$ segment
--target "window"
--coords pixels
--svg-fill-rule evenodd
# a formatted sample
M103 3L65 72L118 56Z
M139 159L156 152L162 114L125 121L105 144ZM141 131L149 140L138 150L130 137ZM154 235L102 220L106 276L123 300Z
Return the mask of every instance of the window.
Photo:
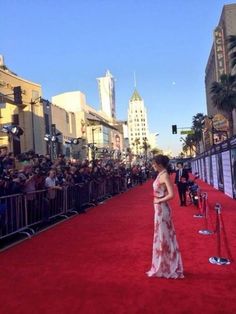
M69 124L69 115L66 111L66 123Z

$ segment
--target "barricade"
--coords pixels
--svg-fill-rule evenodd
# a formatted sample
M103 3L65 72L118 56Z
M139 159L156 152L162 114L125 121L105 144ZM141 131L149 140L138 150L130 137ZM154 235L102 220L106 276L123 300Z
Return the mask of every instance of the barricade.
M111 197L113 194L113 178L111 177L107 177L106 180L106 188L105 186L106 191L106 195L109 197Z
M202 210L204 221L204 229L200 230L199 231L200 234L205 235L210 235L214 233L214 231L209 230L209 222L208 224L209 216L209 210L208 199L208 195L205 191L203 194L202 192Z
M73 213L77 214L81 209L81 192L80 190L81 188L79 184L74 184L76 185L71 185L64 188L65 214L72 213Z
M108 177L89 181L83 183L50 189L39 190L23 194L7 195L9 196L0 197L0 240L17 233L24 233L29 237L34 234L40 224L47 223L57 217L61 216L64 218L68 218L68 214L79 213L84 207L94 205L113 195L126 191L128 187L134 186L137 182L134 177L116 175Z
M25 203L25 208L27 208L27 226L31 227L49 219L48 204L47 194L47 190L40 190L36 191L27 193L24 195Z
M91 182L88 181L80 184L79 185L80 201L80 208L86 207L87 206L91 204Z
M227 238L223 220L222 213L222 208L221 206L218 202L215 206L216 216L216 231L217 251L217 256L214 256L209 258L209 262L212 264L219 265L228 265L231 263L232 259L231 251L230 251ZM223 240L228 257L229 258L222 257L222 239L221 235L223 236Z
M27 230L27 209L25 205L25 201L24 196L23 194L13 194L15 195L11 195L5 196L0 198L0 239L14 234L16 233L23 232L26 228Z

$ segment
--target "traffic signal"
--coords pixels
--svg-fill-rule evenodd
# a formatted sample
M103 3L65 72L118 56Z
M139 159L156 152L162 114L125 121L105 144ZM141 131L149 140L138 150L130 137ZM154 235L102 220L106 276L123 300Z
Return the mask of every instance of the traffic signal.
M22 91L21 86L17 86L13 88L14 98L15 105L16 104L22 104Z
M177 125L172 125L172 134L177 134Z

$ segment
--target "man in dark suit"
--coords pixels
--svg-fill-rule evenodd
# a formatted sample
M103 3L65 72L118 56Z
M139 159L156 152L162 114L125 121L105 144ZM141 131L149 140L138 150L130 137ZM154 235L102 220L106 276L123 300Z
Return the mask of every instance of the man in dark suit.
M187 170L183 168L183 164L182 162L178 162L177 165L178 170L176 172L175 180L175 184L176 184L178 189L180 201L180 206L186 206L186 196L187 186L187 182L189 178L189 175Z

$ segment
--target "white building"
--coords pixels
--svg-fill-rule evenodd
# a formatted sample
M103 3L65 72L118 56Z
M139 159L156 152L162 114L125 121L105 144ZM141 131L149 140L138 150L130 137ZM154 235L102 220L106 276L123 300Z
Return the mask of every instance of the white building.
M101 109L109 118L114 118L116 117L115 94L115 83L114 78L110 72L108 69L104 77L97 78L98 84L99 93Z
M128 117L129 142L131 150L136 154L144 153L143 152L144 141L148 141L149 135L148 125L147 118L147 111L143 100L136 89L135 89L131 98L129 102Z
M87 104L85 95L79 91L75 91L73 92L68 92L61 94L52 97L52 103L58 107L53 113L53 123L55 123L57 128L62 134L64 141L73 136L77 138L82 138L83 146L95 145L98 150L106 149L119 151L123 151L123 130L120 130L119 125L115 123L114 119L108 117L108 115L102 111L97 111ZM71 131L72 127L73 119L75 119L75 125L72 133ZM62 126L68 124L68 129ZM67 113L64 115L64 109ZM62 108L61 112L58 108ZM89 152L83 152L87 154Z

